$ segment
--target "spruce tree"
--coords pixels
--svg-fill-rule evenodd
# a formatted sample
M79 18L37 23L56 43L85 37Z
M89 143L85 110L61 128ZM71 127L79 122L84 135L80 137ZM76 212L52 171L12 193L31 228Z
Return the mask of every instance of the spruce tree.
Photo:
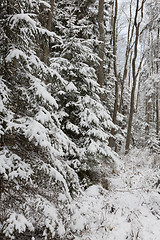
M0 113L1 129L0 178L0 191L1 203L0 208L1 238L11 239L15 236L17 238L28 235L29 237L37 235L47 238L57 236L64 237L65 231L65 227L70 209L69 204L73 195L79 192L79 187L77 175L75 173L63 159L65 152L73 152L74 145L60 128L60 123L57 117L58 104L55 98L56 93L54 87L54 82L58 82L63 83L63 79L56 70L45 64L42 57L43 56L42 47L47 38L54 42L61 41L61 38L41 24L38 18L41 11L41 2L31 1L5 1L1 1L0 21L1 37L0 41L1 47L1 62L0 66L1 70L0 83L1 98Z
M69 154L66 159L69 159L70 164L78 173L81 178L85 177L92 181L96 181L92 178L94 171L100 172L102 162L108 164L113 161L114 155L108 146L108 140L110 136L110 130L113 125L110 115L106 106L103 105L101 97L106 90L98 85L97 71L100 60L97 49L100 42L98 38L98 25L95 24L95 20L98 16L98 12L97 3L84 1L79 2L78 1L68 1L57 3L55 17L54 21L56 32L62 36L63 43L55 46L53 44L53 56L51 65L61 71L61 75L66 81L64 88L59 91L58 96L59 100L58 103L61 108L60 120L62 129L69 138L76 144L77 150L77 154ZM57 57L59 51L60 58ZM63 12L61 9L63 5Z

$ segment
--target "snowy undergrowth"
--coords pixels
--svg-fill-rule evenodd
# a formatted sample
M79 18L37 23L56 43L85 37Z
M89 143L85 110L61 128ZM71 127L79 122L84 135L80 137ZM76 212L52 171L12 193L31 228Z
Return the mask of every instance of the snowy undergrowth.
M150 155L147 150L140 151L138 150L132 150L127 156L121 156L121 161L117 169L117 174L110 179L110 191L105 190L99 185L95 185L88 188L83 196L73 202L72 207L75 210L71 220L71 228L75 240L100 240L104 239L111 240L122 240L126 239L135 240L159 240L160 234L160 192L156 184L160 176L160 171L159 166L155 164L155 159L157 156Z

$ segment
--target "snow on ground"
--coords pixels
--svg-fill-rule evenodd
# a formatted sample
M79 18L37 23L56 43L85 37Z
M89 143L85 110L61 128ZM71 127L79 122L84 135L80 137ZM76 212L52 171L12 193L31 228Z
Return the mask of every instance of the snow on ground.
M155 155L150 155L148 151L142 151L134 150L128 155L121 157L121 162L117 168L117 174L110 179L110 191L105 190L99 185L95 185L88 188L83 196L76 199L72 205L74 212L71 221L71 228L74 233L74 240L126 240L124 239L133 240L160 240L160 191L156 185L157 182L160 177L160 166L154 164Z

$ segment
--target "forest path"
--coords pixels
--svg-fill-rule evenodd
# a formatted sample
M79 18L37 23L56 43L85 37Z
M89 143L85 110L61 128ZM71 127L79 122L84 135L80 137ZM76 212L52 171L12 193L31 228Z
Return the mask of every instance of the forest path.
M114 176L110 179L110 190L108 191L104 190L101 186L96 185L92 186L85 191L85 195L78 200L78 205L77 201L74 206L77 204L78 208L73 217L73 230L79 230L79 235L75 240L123 240L127 239L134 240L160 240L160 196L158 188L154 186L160 176L160 170L158 166L153 166L154 156L149 155L148 151L140 151L134 150L128 155L122 157L117 169L119 174Z

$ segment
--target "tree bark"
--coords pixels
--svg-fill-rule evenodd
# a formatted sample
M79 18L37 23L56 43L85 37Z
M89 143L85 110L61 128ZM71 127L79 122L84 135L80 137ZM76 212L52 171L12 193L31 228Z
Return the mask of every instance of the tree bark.
M101 60L98 68L98 82L101 88L103 86L104 80L104 52L105 44L104 27L104 0L99 0L98 18L99 34L99 38L100 44L99 49L99 53L98 55Z
M134 27L133 25L131 30L132 11L132 0L131 0L130 5L130 15L128 28L127 37L127 44L125 54L125 62L123 71L123 75L121 87L121 92L120 99L119 110L120 114L122 112L123 98L124 89L124 85L127 75L127 71L128 61L131 49L131 44L133 36L133 31Z
M158 139L159 136L159 83L157 83L156 92L156 135ZM158 59L159 49L158 50L159 43L159 28L158 26L157 39L157 57ZM157 60L156 66L157 64L156 68L156 72L158 77L159 71L159 63Z
M149 127L150 123L150 114L151 106L149 102L149 98L147 96L146 101L145 105L146 103L145 111L146 122L145 129L145 138L147 142L149 136L150 126Z
M110 31L112 31L113 27L113 21L114 7L112 3L111 19L110 20ZM109 75L111 71L111 64L112 58L111 58L108 63L108 67L107 74ZM110 44L111 47L112 45L113 37L111 33Z
M118 105L118 90L119 86L118 85L117 68L117 44L116 27L117 20L118 6L118 2L119 1L115 0L114 7L114 11L113 28L113 55L114 59L113 64L114 73L115 81L115 99L114 106L113 117L112 119L114 124L116 124L117 117ZM113 137L111 137L109 141L109 146L112 147L113 147ZM111 133L114 137L115 133L115 129L113 128L112 128Z
M132 61L133 49L130 54L129 64L129 68L128 81L128 86L130 89L131 85L131 69Z
M134 52L134 56L132 62L132 76L133 82L131 94L130 106L130 110L128 122L127 135L126 140L126 144L125 148L126 154L129 151L131 135L132 124L133 118L134 109L135 99L136 81L138 75L137 75L139 70L138 69L136 74L136 62L138 50L138 46L139 36L140 25L142 21L143 17L143 8L145 0L142 0L142 3L140 9L139 8L139 0L137 0L135 15L134 21L135 31L136 31L135 34ZM141 10L141 18L137 24L138 14L139 10Z
M50 5L51 7L49 13L48 19L47 30L51 31L52 22L54 7L54 0L50 0ZM49 48L49 42L48 40L45 44L43 52L43 60L45 64L48 64L48 60Z
M157 83L156 86L156 135L158 139L159 136L159 83ZM158 50L159 43L159 28L158 26L157 37L157 51L156 53L158 59L159 49ZM159 64L157 60L156 65L156 73L158 77L159 71Z
M158 139L159 136L159 100L158 87L157 87L156 91L157 89L156 94L156 135Z
M140 93L141 79L141 78L140 76L138 83L137 97L136 104L136 113L138 110L139 101Z

